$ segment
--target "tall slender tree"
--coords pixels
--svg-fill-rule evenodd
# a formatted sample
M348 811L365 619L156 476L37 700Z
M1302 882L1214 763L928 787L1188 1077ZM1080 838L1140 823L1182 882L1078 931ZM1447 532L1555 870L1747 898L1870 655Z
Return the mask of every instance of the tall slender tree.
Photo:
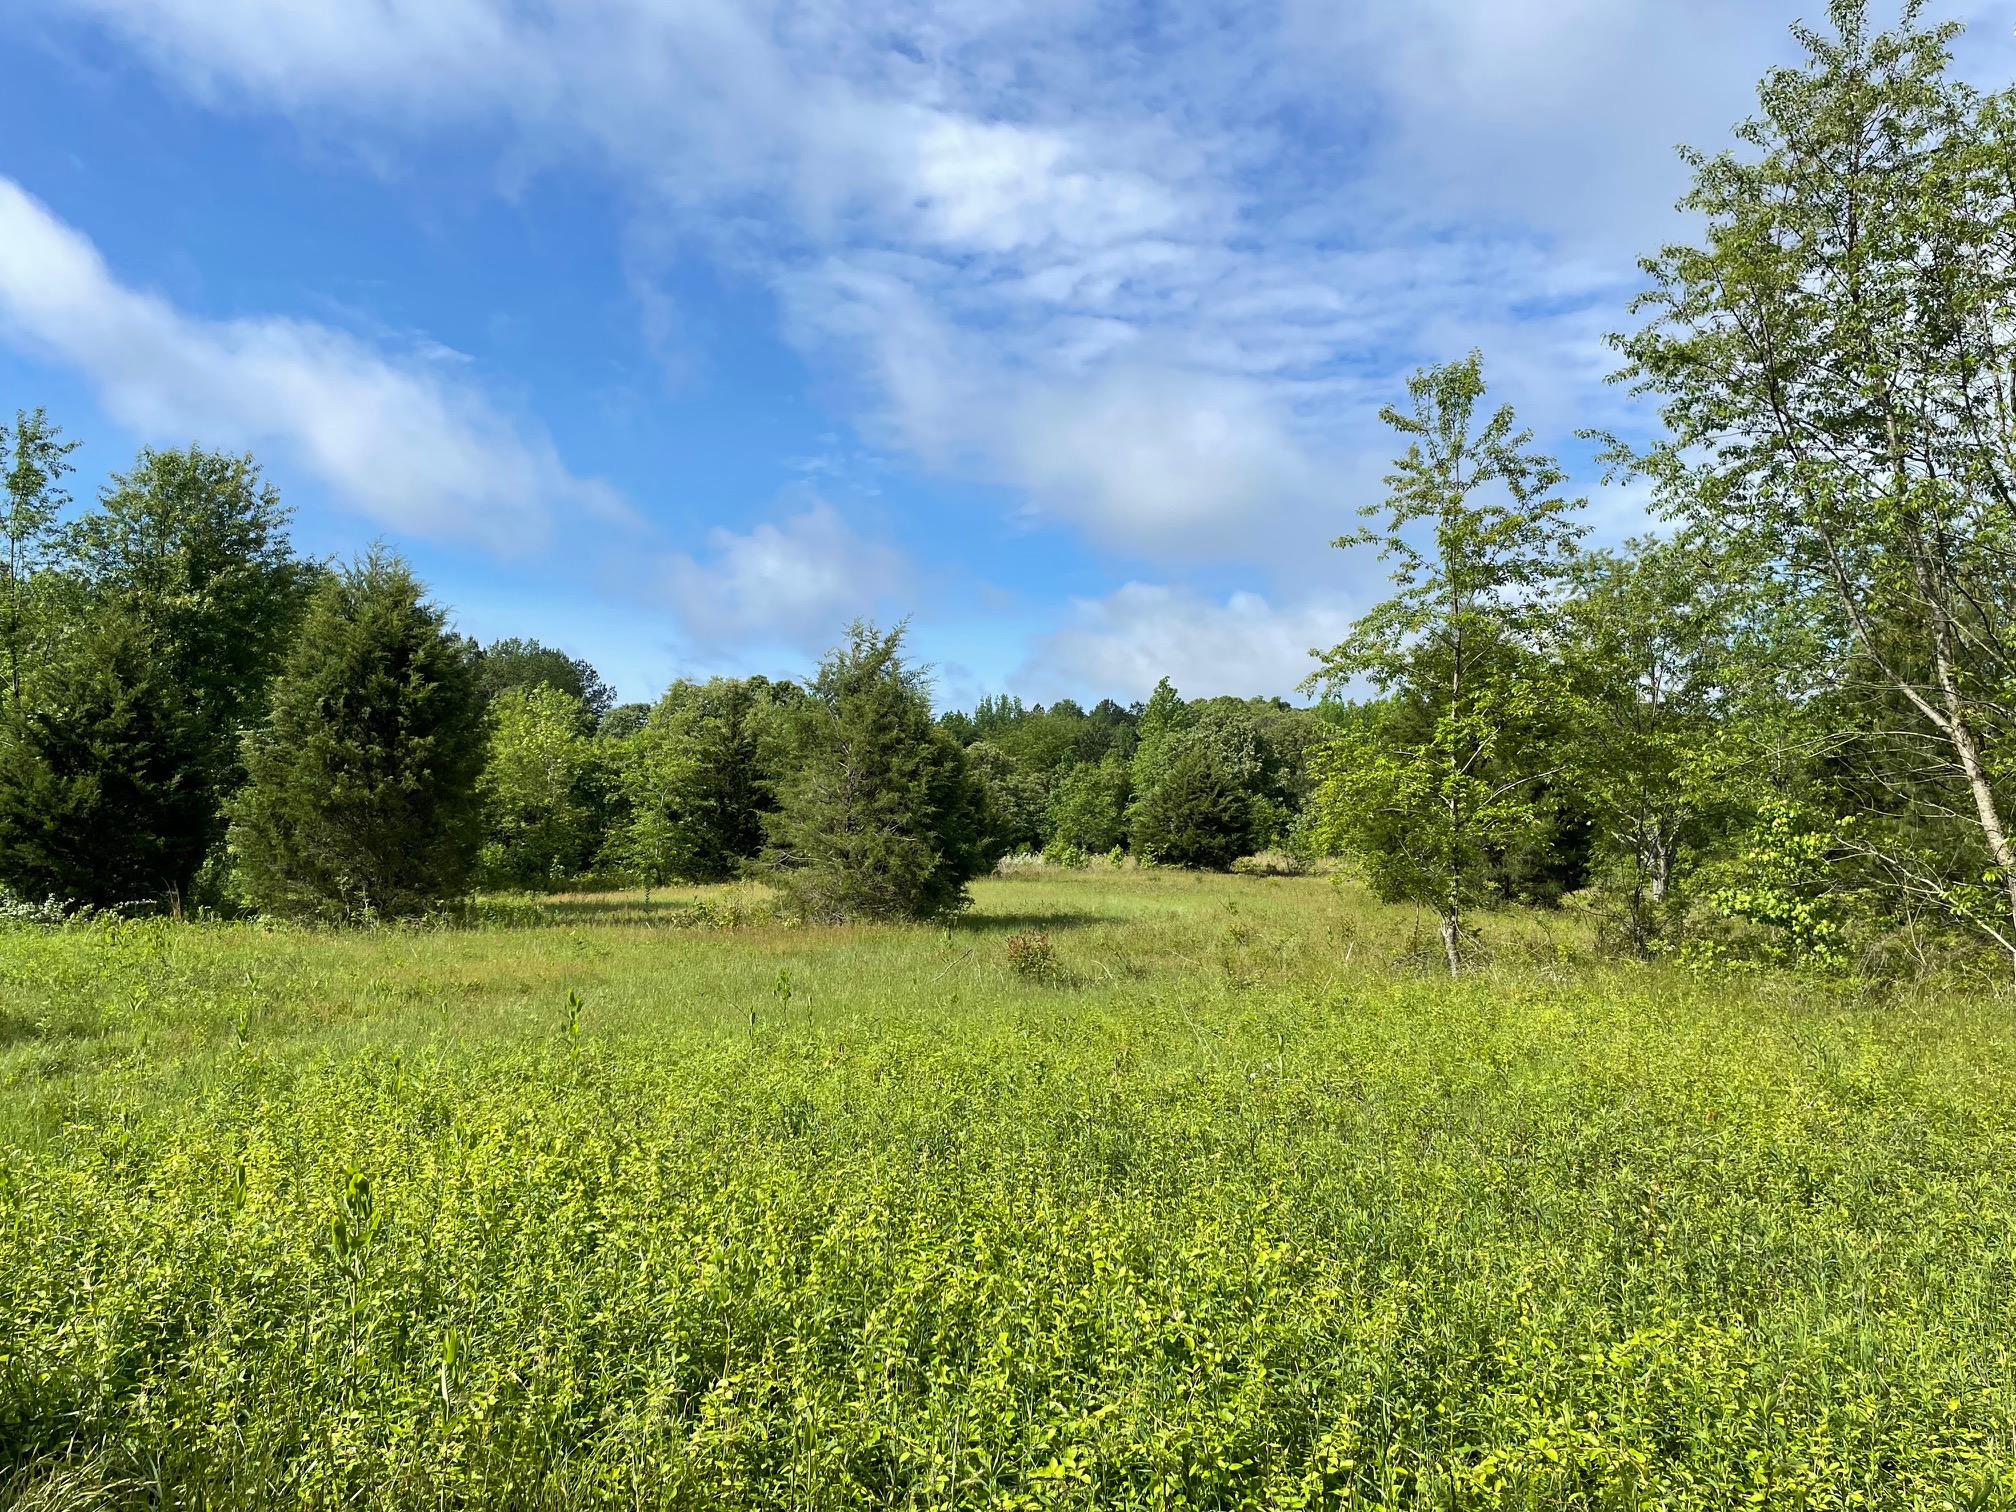
M61 430L39 409L17 412L12 431L0 424L0 466L5 468L6 508L4 523L6 561L0 565L5 596L0 632L5 638L6 672L11 703L18 707L22 700L25 670L35 633L37 587L47 587L41 576L57 559L61 542L58 522L71 497L60 485L62 477L74 470L67 457L82 443L60 440Z
M1479 353L1416 373L1409 381L1410 409L1385 408L1381 415L1409 444L1388 478L1389 498L1359 512L1386 522L1339 538L1340 549L1372 544L1395 566L1396 593L1359 620L1346 640L1326 652L1308 685L1339 693L1366 678L1386 697L1374 721L1343 730L1315 755L1318 842L1358 860L1379 893L1433 910L1450 974L1460 971L1466 911L1488 900L1491 857L1535 831L1540 820L1533 786L1544 773L1518 749L1521 736L1556 690L1541 652L1547 638L1553 596L1581 530L1570 518L1580 504L1558 494L1567 477L1553 460L1535 451L1507 405L1478 425L1476 408L1487 392Z

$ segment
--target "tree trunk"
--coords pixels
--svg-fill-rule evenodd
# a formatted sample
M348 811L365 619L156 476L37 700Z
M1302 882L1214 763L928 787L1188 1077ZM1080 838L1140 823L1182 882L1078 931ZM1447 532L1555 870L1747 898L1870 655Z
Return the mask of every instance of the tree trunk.
M1668 895L1674 863L1674 846L1662 836L1655 836L1651 845L1649 888L1652 903L1656 906L1664 903Z
M1460 916L1452 909L1443 913L1440 918L1440 934L1450 975L1454 980L1460 973Z

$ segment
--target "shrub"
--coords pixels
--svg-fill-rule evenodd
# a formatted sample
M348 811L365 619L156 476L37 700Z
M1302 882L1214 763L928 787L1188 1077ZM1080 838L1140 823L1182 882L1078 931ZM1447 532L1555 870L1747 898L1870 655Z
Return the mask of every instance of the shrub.
M1012 935L1006 943L1006 959L1011 972L1022 980L1053 985L1063 978L1063 970L1047 933L1038 932Z

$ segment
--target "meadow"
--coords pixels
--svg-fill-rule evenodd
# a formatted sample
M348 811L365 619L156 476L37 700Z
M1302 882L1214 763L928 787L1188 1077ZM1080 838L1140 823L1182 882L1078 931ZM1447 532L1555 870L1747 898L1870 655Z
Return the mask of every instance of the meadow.
M784 928L740 889L500 903L466 927L339 932L158 921L0 929L0 1506L53 1507L1983 1507L2016 1505L2015 1009L1991 991L1860 991L1600 961L1572 917L1510 914L1490 921L1492 962L1461 983L1437 979L1431 928L1326 880L1093 870L989 878L951 927Z

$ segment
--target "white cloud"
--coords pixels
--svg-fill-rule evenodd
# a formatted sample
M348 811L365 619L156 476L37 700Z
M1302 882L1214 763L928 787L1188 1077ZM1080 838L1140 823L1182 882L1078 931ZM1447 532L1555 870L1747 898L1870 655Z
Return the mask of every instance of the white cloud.
M779 524L761 523L745 534L718 527L710 532L707 560L679 553L662 564L674 611L689 636L702 647L764 645L818 651L834 643L852 618L869 616L911 580L907 564L896 550L861 540L829 503L815 498L806 509Z
M340 331L307 321L278 318L203 320L179 311L162 298L121 285L91 243L11 181L0 177L0 334L82 371L98 387L106 412L152 439L180 443L195 435L225 445L275 445L318 475L344 503L382 525L423 536L477 540L507 554L535 549L550 533L549 507L562 502L619 517L624 506L606 486L570 476L545 438L513 426L437 360L393 360Z
M1316 666L1309 653L1342 640L1353 616L1349 606L1339 601L1313 601L1283 610L1254 593L1235 593L1220 603L1180 587L1130 583L1103 599L1076 601L1074 627L1040 638L1031 657L1010 681L1024 695L1047 699L1061 694L1144 698L1164 675L1187 697L1291 695Z
M1276 567L1319 536L1313 517L1390 442L1370 420L1410 366L1484 345L1505 392L1557 436L1581 422L1620 423L1600 337L1638 280L1630 258L1672 232L1676 141L1722 142L1766 64L1789 53L1781 12L1745 0L1280 0L1272 9L1190 0L1146 10L1074 0L359 0L30 0L47 10L96 19L206 99L274 107L345 140L476 125L509 134L517 163L595 162L620 177L667 244L695 245L783 292L791 337L840 381L864 427L940 469L1020 489L1034 507L1139 554L1232 556ZM2007 0L1957 0L2006 33Z

